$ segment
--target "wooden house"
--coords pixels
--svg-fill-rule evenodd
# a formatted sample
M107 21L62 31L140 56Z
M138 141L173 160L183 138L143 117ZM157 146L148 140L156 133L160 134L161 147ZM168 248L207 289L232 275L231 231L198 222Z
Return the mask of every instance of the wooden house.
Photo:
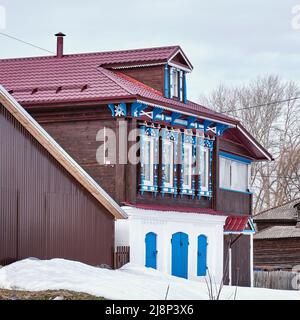
M300 198L294 200L277 207L266 210L258 214L253 218L259 232L254 237L254 266L256 269L275 270L291 270L296 266L300 266Z
M95 265L105 264L113 268L114 242L114 220L126 218L124 211L42 128L8 93L4 88L0 86L0 234L0 266L29 257L34 257L42 259L61 258L76 260Z
M130 218L116 223L116 244L130 246L130 261L185 278L203 279L208 269L217 282L223 278L223 267L227 284L250 285L252 276L252 194L249 188L250 165L254 161L272 160L272 156L250 135L240 122L226 115L221 114L189 100L187 78L194 68L183 50L178 46L119 51L76 54L64 54L63 45L64 34L57 35L57 54L53 56L0 60L0 81L5 87L43 127L106 191L120 205ZM129 161L129 154L137 156L140 160L136 162Z

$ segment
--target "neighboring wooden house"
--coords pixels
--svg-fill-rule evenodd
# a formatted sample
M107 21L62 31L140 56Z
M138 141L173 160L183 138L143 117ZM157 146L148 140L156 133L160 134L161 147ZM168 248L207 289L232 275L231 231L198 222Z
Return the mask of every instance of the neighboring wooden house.
M250 285L252 274L252 194L249 189L250 166L253 161L272 160L272 156L253 138L237 120L204 107L188 100L187 77L194 68L179 46L109 52L65 55L63 51L63 34L57 34L57 55L48 57L9 59L0 60L0 81L26 109L55 139L124 209L129 216L129 220L116 224L116 245L130 245L131 262L152 267L185 278L203 279L209 269L211 275L218 281L223 277L223 267L226 271L226 281L232 284ZM127 151L119 152L119 147L127 144L129 134L134 128L139 130L139 138L130 133L129 151L139 139L141 161L137 164L127 163ZM116 162L100 152L102 148L109 148L114 133L116 141ZM193 166L195 159L199 165Z
M45 259L60 257L80 261L94 265L106 264L113 267L114 241L114 220L127 217L118 205L42 128L0 85L0 234L0 266L29 257L34 257Z
M258 269L275 270L290 270L295 266L300 265L300 197L283 205L262 212L256 215L254 218L255 223L259 232L254 237L254 267Z

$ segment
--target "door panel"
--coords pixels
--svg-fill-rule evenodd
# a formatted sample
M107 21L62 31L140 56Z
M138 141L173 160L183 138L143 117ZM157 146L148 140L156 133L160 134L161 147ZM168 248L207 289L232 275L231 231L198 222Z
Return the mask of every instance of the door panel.
M173 234L172 239L172 275L179 277L186 278L188 278L188 247L189 243L188 240L188 235L184 233L180 232Z
M197 271L197 275L200 276L206 276L207 268L207 238L205 235L202 235L198 236L198 252Z
M157 236L155 233L151 232L146 234L145 242L146 248L146 261L145 266L147 267L156 269L157 267Z

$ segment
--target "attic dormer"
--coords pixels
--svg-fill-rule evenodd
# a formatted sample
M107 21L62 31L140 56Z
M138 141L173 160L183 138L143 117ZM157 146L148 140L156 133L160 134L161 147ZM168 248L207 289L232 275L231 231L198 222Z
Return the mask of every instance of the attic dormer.
M109 53L105 53L108 57L106 63L102 63L101 66L108 69L116 70L158 91L163 96L183 102L187 102L187 97L186 74L192 71L193 67L179 46L172 46L168 47L164 47L124 51Z
M193 68L191 64L184 54L180 48L178 48L177 52L170 58L165 66L164 71L164 93L165 97L173 99L186 103L187 101L187 90L186 77L187 73L191 72Z

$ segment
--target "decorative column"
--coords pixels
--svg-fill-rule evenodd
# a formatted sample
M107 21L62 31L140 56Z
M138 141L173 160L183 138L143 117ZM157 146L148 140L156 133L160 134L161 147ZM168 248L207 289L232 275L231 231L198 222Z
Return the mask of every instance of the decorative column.
M145 125L141 125L139 128L140 134L140 172L140 192L143 196L145 190L144 181L144 160L144 156L143 158L144 153L144 149L145 141L144 142L146 126Z

